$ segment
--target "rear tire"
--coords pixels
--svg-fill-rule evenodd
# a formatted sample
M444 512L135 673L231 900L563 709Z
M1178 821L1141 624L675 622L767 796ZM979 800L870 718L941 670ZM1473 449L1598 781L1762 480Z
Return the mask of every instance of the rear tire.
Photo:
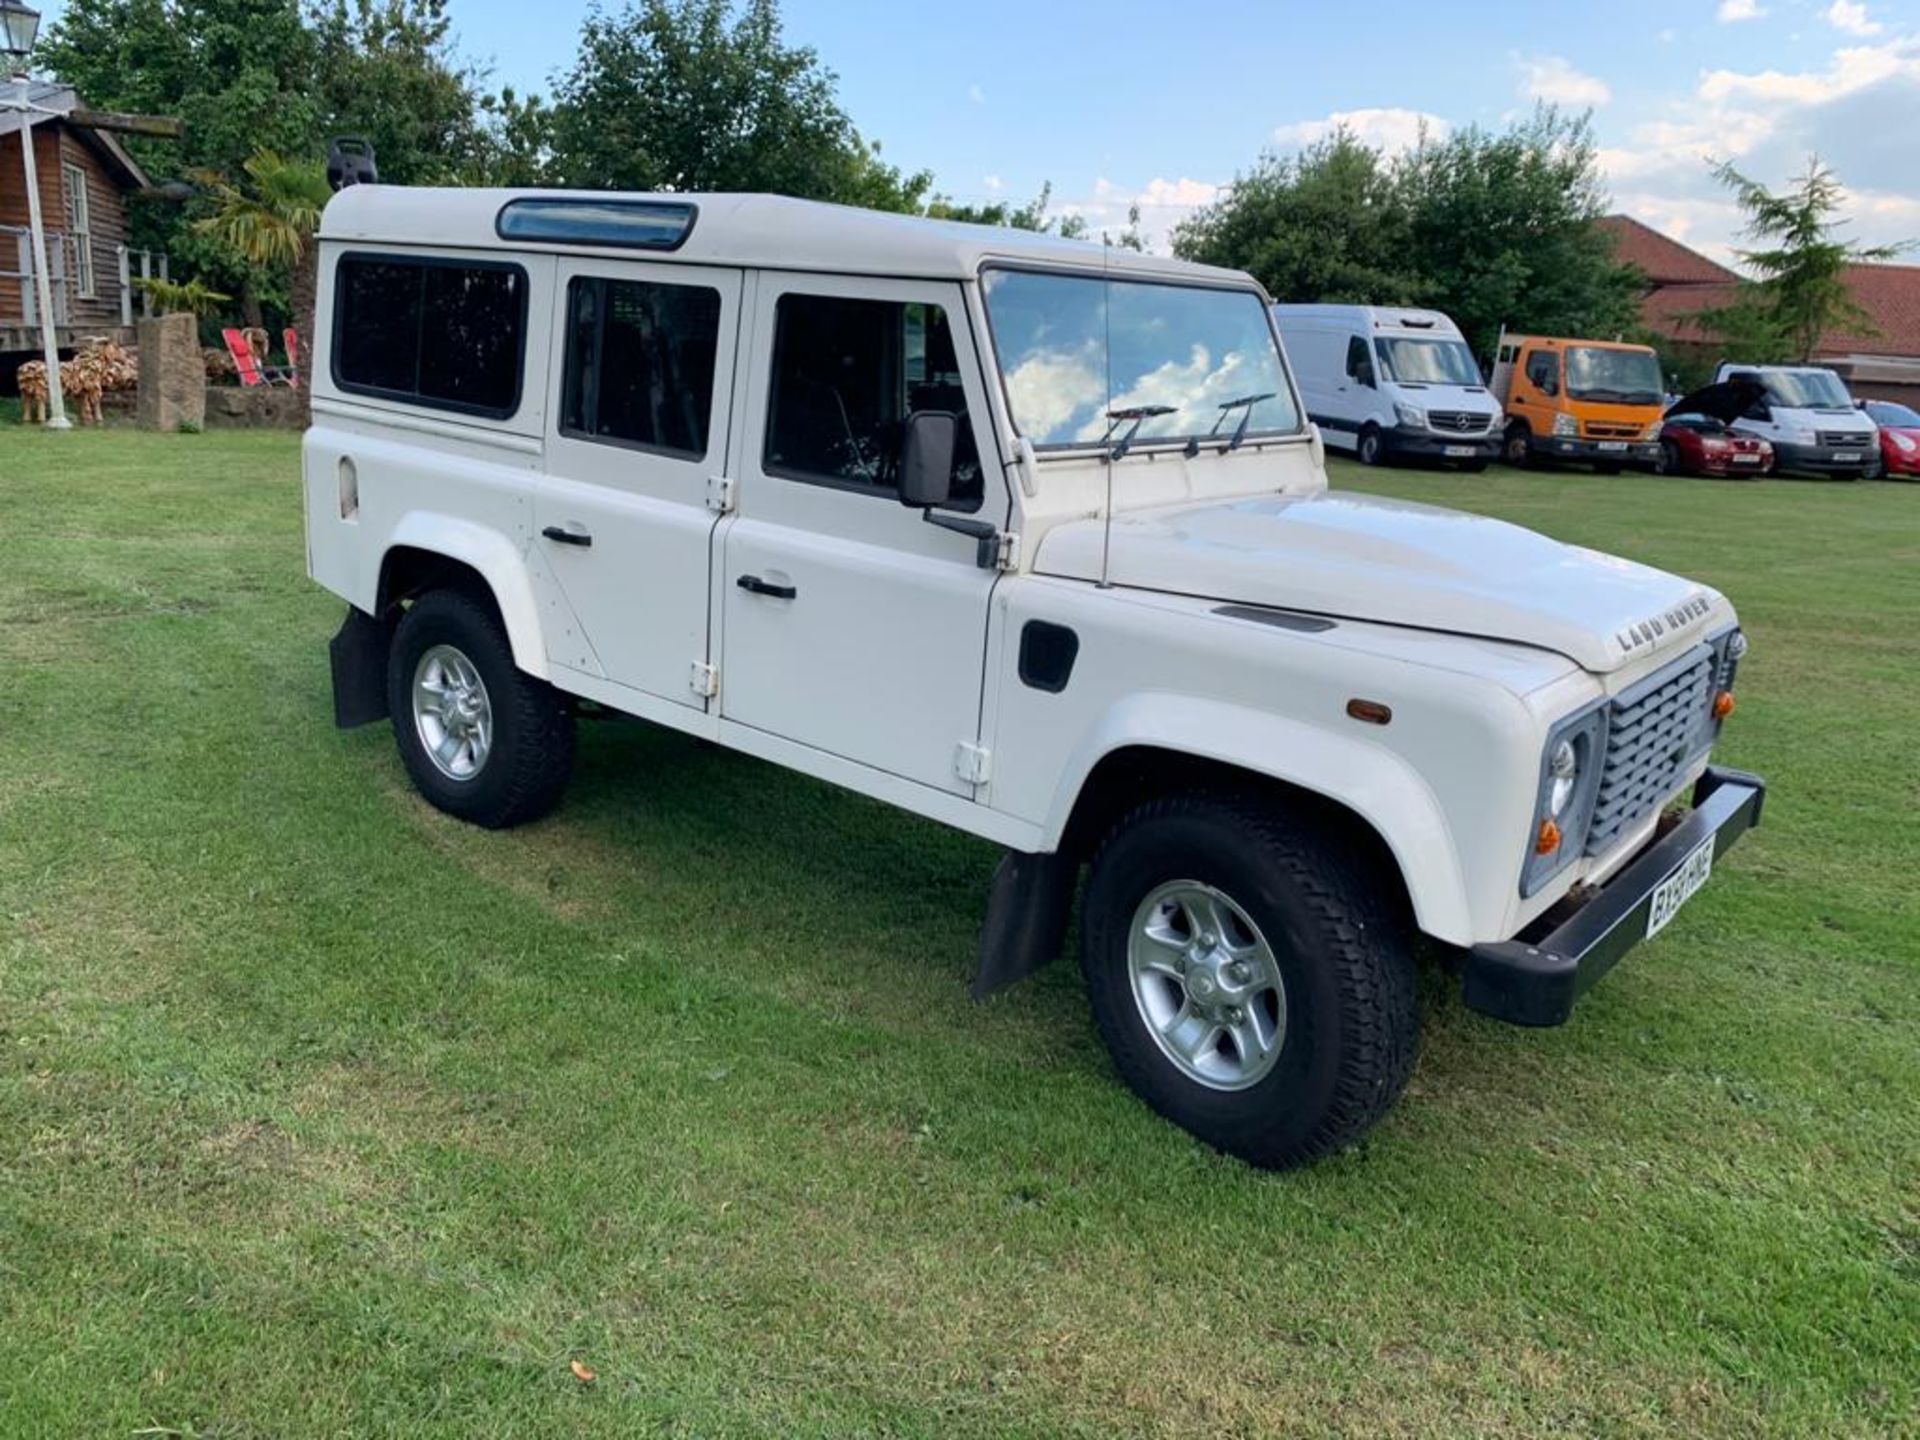
M1119 821L1095 857L1083 907L1083 966L1095 1019L1121 1076L1152 1108L1212 1146L1263 1168L1288 1168L1320 1158L1359 1137L1391 1106L1407 1082L1415 1058L1418 1027L1414 972L1405 928L1380 901L1362 860L1272 808L1232 796L1201 794L1147 802Z
M389 708L399 755L418 791L438 809L486 828L504 828L541 817L558 804L570 777L574 753L573 715L563 694L517 668L502 623L491 605L459 590L435 590L416 600L399 622L390 651L387 677Z
M1356 455L1361 464L1370 467L1376 467L1383 463L1385 456L1384 438L1378 428L1370 424L1362 429L1357 444Z

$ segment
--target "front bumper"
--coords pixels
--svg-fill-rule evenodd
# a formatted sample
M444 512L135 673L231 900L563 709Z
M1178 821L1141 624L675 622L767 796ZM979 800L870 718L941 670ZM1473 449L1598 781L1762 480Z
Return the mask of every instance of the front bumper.
M1496 459L1502 449L1502 436L1497 430L1478 434L1454 434L1400 426L1382 433L1388 452L1395 455L1474 461Z
M1466 955L1462 999L1468 1008L1511 1023L1529 1026L1554 1026L1567 1020L1576 999L1599 980L1644 936L1655 891L1704 840L1713 835L1716 859L1760 819L1766 784L1758 775L1710 766L1695 785L1692 809L1676 827L1644 849L1563 924L1533 942L1514 940L1475 945Z
M1658 442L1600 441L1586 438L1535 434L1531 439L1531 448L1534 454L1559 460L1592 463L1643 466L1652 467L1657 461L1661 452Z
M1791 472L1860 477L1867 473L1879 458L1877 437L1867 435L1858 445L1843 447L1773 441L1776 472Z

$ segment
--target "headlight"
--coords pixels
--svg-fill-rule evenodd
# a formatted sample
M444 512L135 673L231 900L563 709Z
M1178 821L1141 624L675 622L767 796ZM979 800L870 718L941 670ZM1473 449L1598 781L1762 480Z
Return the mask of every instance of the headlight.
M1521 878L1521 894L1530 897L1583 852L1598 793L1608 712L1608 701L1603 697L1552 726L1541 761L1539 786Z
M1904 434L1893 432L1890 437L1897 448L1904 453L1913 453L1920 449L1920 445Z
M1426 414L1421 408L1396 401L1394 408L1399 421L1406 426L1424 429L1426 425Z
M1555 414L1552 427L1553 436L1566 437L1578 436L1578 423L1576 417L1571 414L1560 412Z
M1655 420L1648 425L1642 433L1641 438L1642 442L1656 441L1660 438L1664 423L1664 420Z
M1550 753L1548 763L1549 783L1546 809L1549 816L1557 820L1562 816L1573 795L1578 774L1578 759L1574 745L1566 738L1555 743Z

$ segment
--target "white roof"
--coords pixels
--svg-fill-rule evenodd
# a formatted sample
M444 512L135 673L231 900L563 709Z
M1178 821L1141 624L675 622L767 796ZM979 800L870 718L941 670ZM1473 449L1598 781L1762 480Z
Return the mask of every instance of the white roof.
M655 261L949 279L971 278L990 260L1110 270L1117 273L1246 286L1255 283L1241 272L1141 254L1123 248L1000 227L928 219L766 194L638 193L359 185L338 192L324 210L320 236L330 241L613 255ZM683 246L671 252L499 239L494 226L502 206L512 199L529 197L647 200L696 206L698 216Z

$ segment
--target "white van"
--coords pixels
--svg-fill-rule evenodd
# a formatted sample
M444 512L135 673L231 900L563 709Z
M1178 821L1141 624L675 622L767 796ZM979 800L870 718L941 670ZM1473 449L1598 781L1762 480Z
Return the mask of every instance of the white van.
M1282 304L1273 310L1308 413L1331 446L1352 451L1369 466L1397 456L1441 459L1471 470L1480 470L1501 450L1500 408L1486 387L1462 333L1444 313L1400 307Z
M1210 1143L1261 1165L1296 1165L1360 1135L1406 1084L1417 1040L1416 936L1453 951L1467 1007L1522 1025L1556 1025L1629 948L1659 932L1761 813L1763 782L1710 764L1745 644L1729 601L1708 586L1494 520L1381 497L1329 493L1320 438L1303 416L1261 288L1248 275L1050 237L765 196L584 194L354 185L333 198L321 222L311 427L303 440L308 571L349 606L331 648L336 723L391 722L401 765L432 805L486 827L534 820L558 804L572 768L576 707L586 700L865 795L1005 848L985 904L977 992L1017 980L1060 952L1076 905L1088 997L1118 1070L1152 1105ZM749 960L698 934L677 937L676 962L726 969ZM619 776L631 805L674 804L639 773ZM834 963L832 931L795 935ZM715 884L752 880L722 853ZM824 850L831 837L795 833L778 843Z
M1776 471L1795 471L1856 479L1874 473L1880 456L1876 424L1857 408L1843 381L1831 369L1813 366L1746 365L1723 361L1715 374L1716 382L1747 380L1761 385L1765 392L1731 427L1735 431L1769 440L1776 456Z

